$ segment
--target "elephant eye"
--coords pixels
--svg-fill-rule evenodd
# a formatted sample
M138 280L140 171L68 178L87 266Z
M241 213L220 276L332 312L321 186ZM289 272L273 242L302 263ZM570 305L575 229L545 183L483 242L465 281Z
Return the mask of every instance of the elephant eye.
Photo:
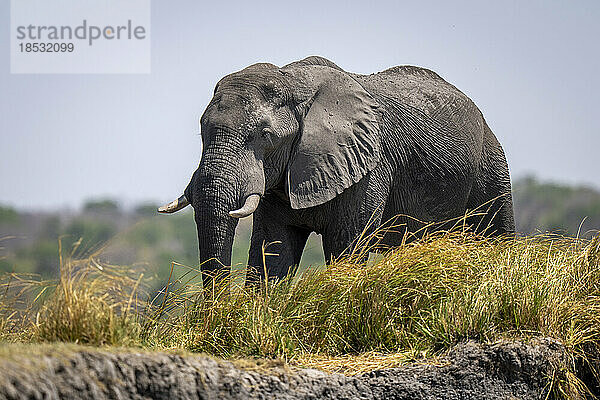
M267 127L266 127L262 129L261 133L263 137L269 137L273 132L271 128Z

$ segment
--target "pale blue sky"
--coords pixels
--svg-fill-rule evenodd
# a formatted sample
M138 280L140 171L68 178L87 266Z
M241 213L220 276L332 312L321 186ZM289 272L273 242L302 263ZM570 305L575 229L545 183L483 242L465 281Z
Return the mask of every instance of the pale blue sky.
M600 1L478 1L380 2L350 1L247 2L152 1L152 73L147 75L11 75L9 55L9 1L0 1L0 41L0 202L26 209L41 208L76 207L86 198L110 196L129 204L143 200L167 201L180 195L200 159L200 141L197 122L211 96L214 84L224 75L260 61L282 65L309 55L323 55L351 72L372 73L395 65L410 64L431 68L473 98L506 150L513 178L532 172L545 179L591 184L600 187L600 130L597 123L600 61Z

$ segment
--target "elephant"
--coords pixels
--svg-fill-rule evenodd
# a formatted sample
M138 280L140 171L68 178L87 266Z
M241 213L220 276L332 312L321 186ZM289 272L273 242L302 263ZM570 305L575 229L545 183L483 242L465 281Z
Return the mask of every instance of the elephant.
M216 85L212 99L200 119L202 146L201 160L182 196L157 211L170 214L192 204L197 227L199 251L204 279L230 265L234 234L239 218L254 215L248 266L258 271L245 279L249 285L265 279L282 279L288 274L291 266L298 265L309 234L321 234L326 262L348 252L364 232L393 219L408 232L418 231L421 221L448 221L487 203L485 211L473 225L475 229L493 235L509 235L515 231L509 170L503 149L473 101L433 71L415 66L397 66L371 75L351 74L325 58L312 56L281 67L268 63L258 63L224 77ZM384 236L380 245L393 246L401 243L405 235L398 231ZM264 255L264 245L270 243L268 254Z

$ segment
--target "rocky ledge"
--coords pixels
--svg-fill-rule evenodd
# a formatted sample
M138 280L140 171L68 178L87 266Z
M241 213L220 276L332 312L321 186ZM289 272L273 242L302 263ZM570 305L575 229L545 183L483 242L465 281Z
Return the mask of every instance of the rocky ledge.
M568 364L568 355L562 345L550 339L538 339L527 343L504 341L489 345L470 342L457 345L443 358L432 365L422 364L410 364L401 368L387 369L350 377L311 369L291 370L283 365L266 368L250 368L200 355L187 355L78 348L57 350L49 346L16 351L6 348L0 353L0 399L163 399L448 399L544 399L550 390L552 378Z

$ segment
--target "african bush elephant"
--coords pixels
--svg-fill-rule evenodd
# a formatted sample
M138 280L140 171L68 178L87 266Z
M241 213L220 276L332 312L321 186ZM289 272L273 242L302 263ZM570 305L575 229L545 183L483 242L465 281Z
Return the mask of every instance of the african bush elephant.
M266 63L256 64L222 78L215 87L214 94L200 121L203 148L200 163L184 193L178 200L160 208L159 212L173 212L192 204L198 233L200 261L213 260L203 264L203 271L214 271L230 263L234 232L239 218L254 214L249 264L263 271L262 245L275 242L268 251L279 256L266 256L266 267L269 277L283 278L292 265L298 264L308 236L312 231L322 234L324 252L328 261L344 252L368 225L376 226L401 213L421 221L442 221L461 216L487 202L489 211L477 225L489 227L489 233L504 234L515 231L509 172L503 149L473 102L455 87L430 70L412 66L399 66L371 75L348 73L327 59L314 56L282 67ZM409 231L419 226L413 218L399 217ZM399 244L402 235L388 235L383 241L388 245Z

